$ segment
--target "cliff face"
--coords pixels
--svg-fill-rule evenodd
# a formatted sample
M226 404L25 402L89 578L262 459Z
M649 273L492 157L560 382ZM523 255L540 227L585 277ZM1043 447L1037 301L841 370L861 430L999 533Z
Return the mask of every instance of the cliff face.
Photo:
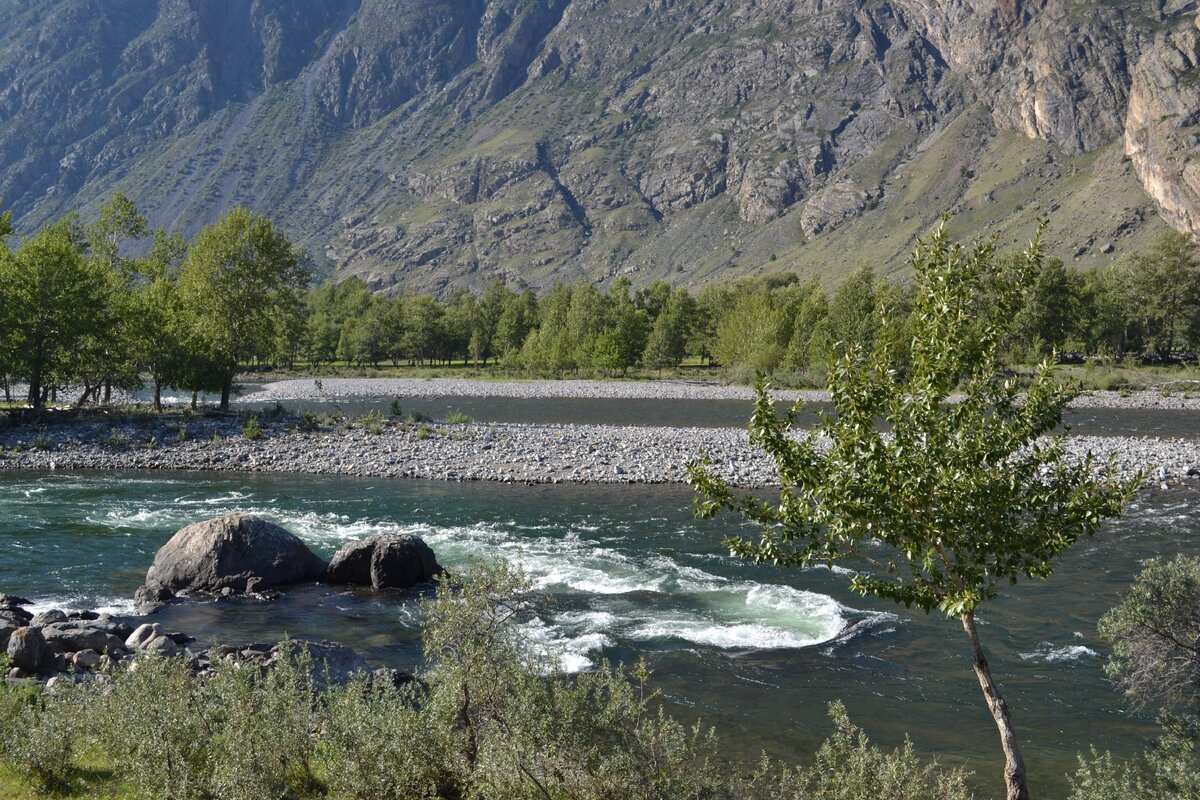
M424 289L481 284L496 276L534 285L578 277L697 282L717 274L789 269L835 276L865 261L897 267L915 235L948 210L962 227L1017 242L1044 216L1052 218L1054 253L1087 263L1142 244L1164 224L1200 231L1200 179L1189 161L1200 104L1195 2L1072 2L1068 0L150 0L0 2L0 192L26 228L68 210L87 210L118 188L137 198L156 223L193 228L239 201L274 215L338 275L359 274L381 289L398 283Z

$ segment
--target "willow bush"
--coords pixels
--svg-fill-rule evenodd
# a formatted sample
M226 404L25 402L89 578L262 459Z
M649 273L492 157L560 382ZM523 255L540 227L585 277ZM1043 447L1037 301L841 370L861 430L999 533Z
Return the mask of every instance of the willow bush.
M271 669L215 659L212 674L197 678L186 660L141 656L86 685L61 684L49 690L0 682L0 767L12 770L35 791L62 790L74 796L132 797L183 800L328 797L355 800L493 800L567 798L578 800L781 800L853 798L965 800L962 774L920 762L909 746L891 753L877 749L834 706L835 733L818 754L816 766L793 770L731 761L711 728L674 721L648 686L649 672L640 664L630 672L606 665L580 676L557 673L555 657L521 636L521 625L533 618L542 602L523 575L504 564L471 563L459 574L460 584L443 583L424 607L426 664L417 680L398 688L363 675L345 685L329 685L302 652L279 658Z

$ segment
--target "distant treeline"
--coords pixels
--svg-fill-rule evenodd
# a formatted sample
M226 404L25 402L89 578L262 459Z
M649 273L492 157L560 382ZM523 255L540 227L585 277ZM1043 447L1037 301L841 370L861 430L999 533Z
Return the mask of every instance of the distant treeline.
M706 285L695 293L660 282L635 290L627 278L618 278L603 292L590 283L558 284L541 298L531 290L515 291L496 281L478 295L459 289L439 301L426 295L404 294L391 298L374 294L358 279L318 285L306 297L307 318L301 335L286 343L286 359L320 365L340 361L358 364L426 364L456 360L494 362L535 375L597 374L622 375L634 368L671 369L690 357L747 373L822 369L829 357L856 343L868 347L882 336L909 336L911 284L878 279L869 267L861 267L830 295L815 279L803 283L792 273ZM1014 360L1035 360L1056 352L1121 357L1136 353L1161 364L1183 349L1200 346L1200 263L1196 246L1188 236L1169 231L1149 250L1102 270L1074 270L1055 259L1044 260L1029 291L1010 345ZM1001 271L1011 269L1015 255L997 259Z
M633 369L672 370L688 358L725 367L736 381L758 373L820 373L831 354L907 335L912 325L910 285L878 278L868 266L857 269L832 293L791 273L709 284L694 292L659 282L635 290L628 278L619 278L602 291L590 283L558 284L542 296L495 282L478 294L459 289L441 298L409 292L386 298L356 279L311 287L307 259L269 220L239 207L189 240L160 230L151 232L133 203L119 194L88 224L73 216L46 225L32 236L12 244L8 217L0 217L0 377L9 400L14 384L24 384L28 403L41 407L63 386L83 387L81 402L103 399L111 389L139 387L146 375L157 392L164 384L191 391L220 391L226 401L237 369L251 365L408 364L425 366L467 360L533 376L624 375ZM1167 232L1148 250L1103 269L1080 271L1046 259L1028 293L1010 347L1014 360L1035 360L1055 351L1121 357L1134 353L1160 364L1200 345L1200 259L1191 237ZM1011 269L1012 261L999 257L998 270Z

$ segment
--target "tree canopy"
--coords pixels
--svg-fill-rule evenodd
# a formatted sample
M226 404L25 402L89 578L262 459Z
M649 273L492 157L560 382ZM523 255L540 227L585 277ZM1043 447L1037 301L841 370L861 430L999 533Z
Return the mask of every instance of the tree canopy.
M911 341L880 336L869 351L855 343L829 367L829 389L834 410L808 436L792 430L798 406L781 418L766 387L760 384L750 428L750 439L773 457L782 483L778 503L738 494L702 460L689 469L701 517L732 509L762 525L760 539L729 538L731 553L760 562L804 567L850 560L856 568L848 580L853 591L960 618L971 642L976 672L1003 739L1009 799L1028 797L1023 763L1008 713L983 656L974 622L975 609L1005 585L1050 575L1055 559L1081 537L1091 536L1103 520L1119 514L1137 482L1121 482L1089 456L1074 463L1066 457L1063 434L1054 432L1073 390L1057 381L1047 361L1024 390L1003 374L1003 348L1025 296L1043 265L1036 240L1019 262L1001 269L989 244L968 247L950 243L943 226L917 246L910 260L916 277Z

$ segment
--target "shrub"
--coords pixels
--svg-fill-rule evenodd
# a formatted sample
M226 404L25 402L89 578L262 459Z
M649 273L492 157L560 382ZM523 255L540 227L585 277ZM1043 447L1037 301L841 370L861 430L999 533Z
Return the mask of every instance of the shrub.
M394 417L402 417L403 415L401 404L399 399L398 398L391 400L390 409L390 414Z
M135 667L113 673L110 693L101 696L98 712L92 723L101 747L120 776L126 780L137 796L149 799L189 800L210 794L215 749L213 738L217 710L209 704L203 683L193 678L189 665L182 660L139 657Z
M129 443L129 438L123 431L115 427L112 427L109 435L104 443L113 451L119 451L125 449Z
M232 662L219 662L204 692L209 706L216 710L212 760L212 788L217 797L250 800L303 793L314 785L312 764L315 748L315 732L319 729L321 717L311 673L313 663L306 652L296 653L285 647L271 668L263 672Z
M837 702L830 704L829 714L835 726L834 734L819 747L814 766L785 773L778 782L772 777L757 776L768 786L777 785L765 795L773 800L845 800L861 798L876 800L907 800L912 797L927 800L968 800L971 796L966 784L967 773L959 769L941 769L935 762L922 764L907 738L903 747L887 752L872 745L863 731L851 724L843 704Z
M67 788L79 720L87 716L79 712L85 696L69 684L58 687L52 692L44 692L40 689L0 682L0 761L31 782L41 791L48 792Z
M247 421L242 431L244 436L247 440L254 441L261 438L263 431L259 423L257 416L251 416Z
M308 432L316 431L319 427L319 420L316 414L305 409L301 414L298 426L301 431Z
M357 425L373 435L381 434L385 421L381 413L377 411L371 411L360 416L357 421Z
M445 421L449 424L465 424L473 422L472 418L460 410L455 409L448 414Z
M430 729L428 716L418 712L418 693L415 688L373 687L365 680L359 679L345 686L332 690L328 697L328 715L322 734L322 753L328 785L335 795L360 800L401 800L436 796L439 736Z

